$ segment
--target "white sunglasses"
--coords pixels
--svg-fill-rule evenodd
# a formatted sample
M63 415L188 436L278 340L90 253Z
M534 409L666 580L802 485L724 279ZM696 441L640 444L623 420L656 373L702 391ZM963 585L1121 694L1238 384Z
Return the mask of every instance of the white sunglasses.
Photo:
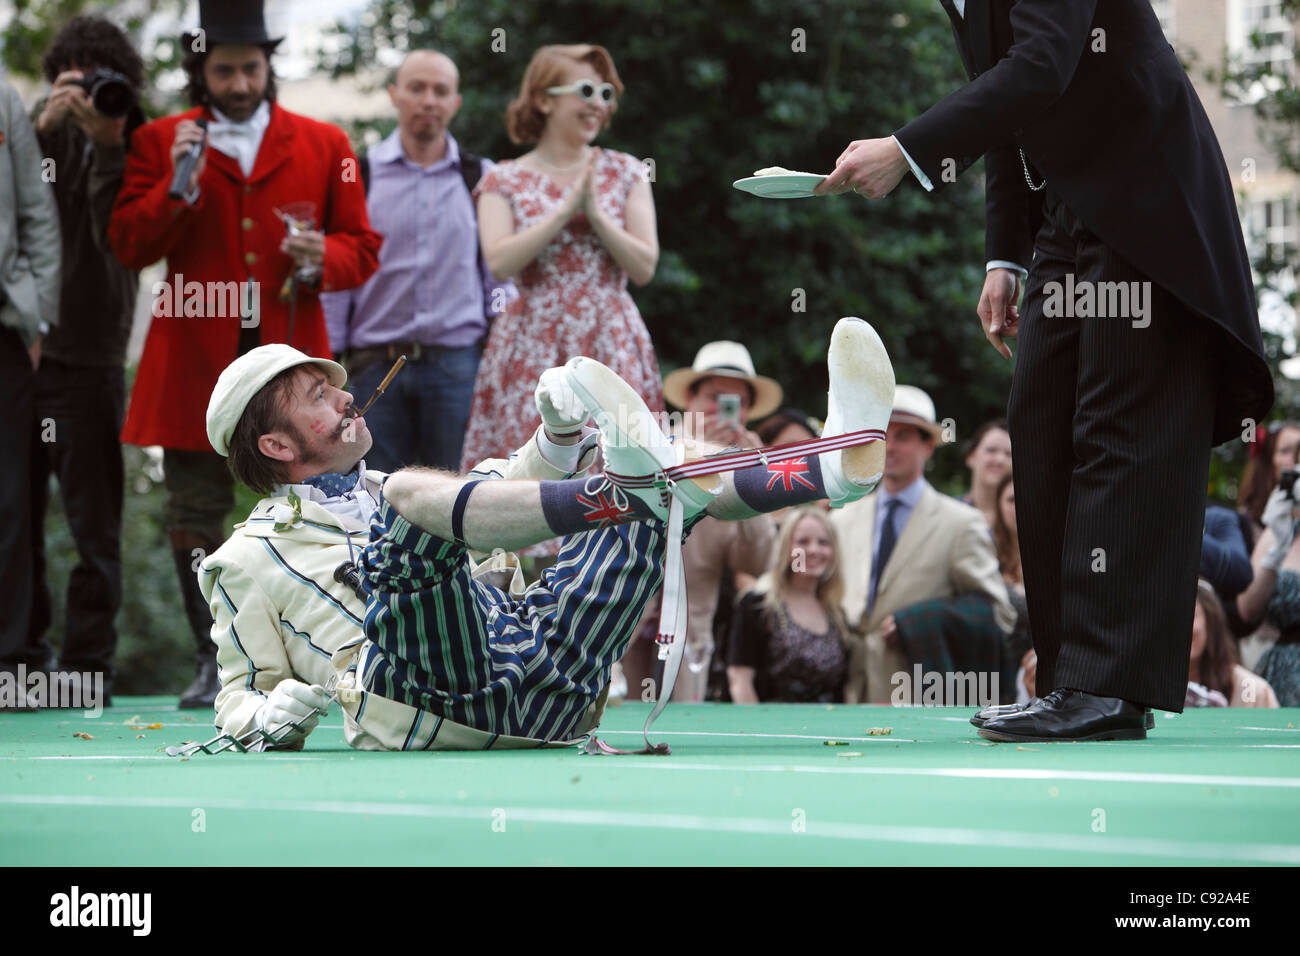
M588 80L583 80L564 86L558 86L547 88L545 92L552 95L575 94L587 102L592 103L599 102L605 105L611 105L616 99L617 95L614 87L611 83L605 82L598 85Z

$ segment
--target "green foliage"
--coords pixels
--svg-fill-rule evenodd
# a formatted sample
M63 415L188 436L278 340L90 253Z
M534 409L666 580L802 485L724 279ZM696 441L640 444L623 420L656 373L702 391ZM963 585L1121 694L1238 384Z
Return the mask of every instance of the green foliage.
M926 194L909 176L887 200L873 203L853 195L801 201L761 200L731 188L731 183L766 165L827 172L850 140L888 135L964 81L951 30L941 8L929 0L758 0L747 4L570 0L524 5L507 0L375 0L353 31L341 26L342 50L321 63L337 77L382 65L409 48L438 47L458 63L464 102L452 128L468 149L499 159L523 153L506 138L503 116L535 48L548 43L597 42L609 49L627 89L613 123L599 143L652 161L662 257L654 281L633 292L654 340L662 372L690 362L701 343L727 337L746 342L760 371L782 381L790 401L817 415L825 414L825 348L830 329L841 315L859 315L876 325L889 348L899 380L926 388L964 439L984 420L1004 414L1011 369L985 342L974 311L983 280L983 203L979 169L936 194ZM966 472L959 455L942 452L935 463L938 477ZM359 143L364 127L387 133L393 117L352 129ZM794 312L796 289L804 290L806 312Z

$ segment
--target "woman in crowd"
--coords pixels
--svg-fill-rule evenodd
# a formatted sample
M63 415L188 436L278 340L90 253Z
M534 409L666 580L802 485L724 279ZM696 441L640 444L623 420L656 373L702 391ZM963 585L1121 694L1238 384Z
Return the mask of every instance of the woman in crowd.
M800 409L789 407L783 407L769 416L755 431L765 446L771 446L816 438L820 436L821 425Z
M961 500L977 508L983 515L990 528L995 525L997 509L997 490L999 483L1012 469L1011 445L1007 422L1002 418L982 424L974 434L966 460L966 465L972 471L971 490Z
M1250 445L1250 458L1245 467L1238 495L1238 510L1249 518L1254 533L1247 537L1247 546L1253 546L1255 540L1263 530L1262 516L1270 494L1278 484L1282 471L1293 467L1300 449L1300 423L1292 421L1272 422L1258 440Z
M836 534L824 511L816 506L803 506L790 510L775 543L769 569L755 588L741 596L728 644L728 679L731 698L735 703L780 702L843 702L849 663L849 634L840 609L843 590Z
M608 128L624 89L608 51L594 44L540 47L527 67L518 97L507 107L506 126L512 142L535 144L517 160L499 162L476 187L480 238L486 264L498 279L514 278L521 296L494 323L480 366L463 452L464 468L489 457L504 457L528 439L537 425L531 393L541 372L579 355L592 357L613 369L642 395L652 410L663 409L661 380L650 336L627 289L628 280L644 286L653 276L659 254L652 191L642 163L630 155L592 146L602 129Z
M997 484L995 494L996 510L992 532L1001 573L1007 588L1008 596L1017 616L1014 630L1007 638L1008 646L1019 659L1019 672L1017 680L1017 700L1023 702L1034 694L1034 678L1036 670L1036 654L1033 648L1019 547L1013 476L1008 471Z
M1296 534L1297 516L1300 512L1295 499L1285 488L1277 487L1271 494L1261 516L1263 528L1252 554L1253 578L1247 588L1238 595L1236 602L1238 614L1247 628L1253 628L1264 622L1272 625L1278 633L1276 642L1266 650L1255 664L1255 669L1273 688L1282 706L1300 706L1300 542ZM1300 494L1300 484L1292 492Z
M1279 701L1269 683L1240 664L1236 644L1229 631L1223 609L1212 585L1201 578L1198 583L1190 653L1189 682L1186 704L1192 706L1279 707Z

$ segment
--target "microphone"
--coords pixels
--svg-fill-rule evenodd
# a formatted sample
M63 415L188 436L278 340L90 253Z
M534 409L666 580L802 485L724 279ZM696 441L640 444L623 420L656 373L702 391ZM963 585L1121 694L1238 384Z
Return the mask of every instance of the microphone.
M203 135L199 140L192 143L187 151L176 165L174 175L168 195L173 199L185 199L190 179L206 142L207 132L207 119L200 118L195 120L196 124L203 130Z

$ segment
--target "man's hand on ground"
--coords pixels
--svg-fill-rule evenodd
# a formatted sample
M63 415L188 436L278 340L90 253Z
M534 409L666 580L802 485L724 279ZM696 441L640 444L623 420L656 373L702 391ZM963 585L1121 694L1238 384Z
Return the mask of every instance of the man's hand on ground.
M292 740L304 737L313 731L319 722L319 716L328 711L330 700L323 688L317 685L309 685L293 679L285 679L276 686L258 712L256 720L257 727L267 733L274 734L277 729L289 723L300 723L299 730L276 736L281 740Z

